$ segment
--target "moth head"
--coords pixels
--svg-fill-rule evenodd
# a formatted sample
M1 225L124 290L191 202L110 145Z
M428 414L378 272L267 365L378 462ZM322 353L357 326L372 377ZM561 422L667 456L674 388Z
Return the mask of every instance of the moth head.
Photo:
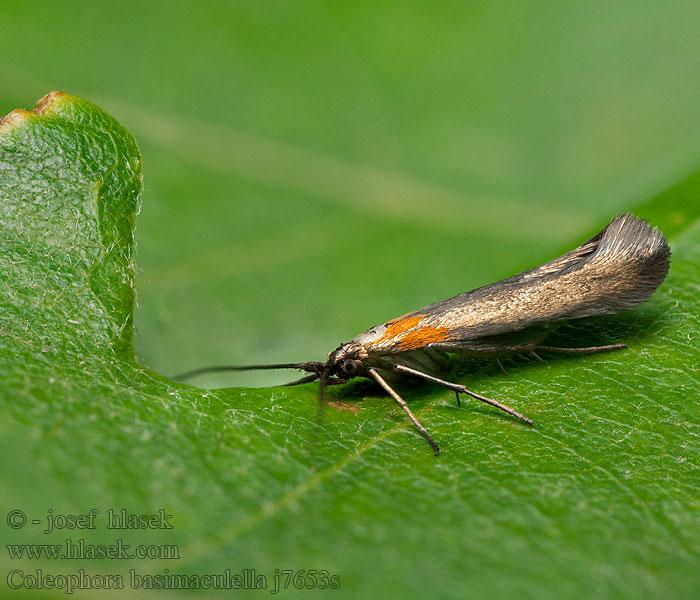
M330 369L330 374L334 375L340 379L351 379L361 374L363 370L363 363L367 356L367 352L362 345L351 342L342 345L328 355L328 360L327 364Z

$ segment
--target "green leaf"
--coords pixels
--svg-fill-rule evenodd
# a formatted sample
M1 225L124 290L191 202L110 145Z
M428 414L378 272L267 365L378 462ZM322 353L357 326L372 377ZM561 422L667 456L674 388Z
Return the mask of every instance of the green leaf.
M470 403L458 410L450 394L431 385L401 388L420 420L442 445L438 459L396 406L369 383L358 382L330 391L337 403L325 410L322 427L315 427L317 387L202 390L170 381L136 364L133 353L132 318L134 299L133 228L141 187L141 161L134 139L110 116L84 100L53 92L35 112L15 111L0 124L0 293L3 300L0 327L2 474L1 507L23 510L29 522L21 529L4 528L5 544L78 542L175 545L180 559L86 560L13 559L4 551L1 570L124 575L125 597L145 597L130 587L129 572L205 574L254 569L272 587L275 569L327 570L341 579L332 597L384 596L389 597L690 597L699 594L700 484L699 332L700 328L700 173L639 208L667 233L674 253L669 279L647 304L621 315L566 325L555 335L572 345L626 341L629 351L582 357L549 357L545 364L517 356L507 360L508 378L489 362L463 363L455 376L476 391L507 401L537 422L531 429L487 407ZM173 529L117 530L107 528L107 510L171 514ZM44 534L48 515L82 514L99 509L95 529L63 529ZM308 598L309 591L289 589L287 595ZM49 598L63 593L42 589Z

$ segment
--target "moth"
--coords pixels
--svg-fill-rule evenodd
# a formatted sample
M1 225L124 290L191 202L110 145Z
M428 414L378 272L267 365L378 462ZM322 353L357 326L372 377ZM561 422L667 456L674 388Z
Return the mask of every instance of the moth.
M494 355L503 369L499 356L508 353L528 351L538 357L537 350L587 354L627 348L626 344L571 348L542 345L542 334L536 331L538 324L609 314L634 307L649 298L668 274L671 251L663 234L644 220L629 213L614 218L604 229L584 243L561 257L508 278L424 307L370 328L329 353L325 361L261 365L210 367L191 371L180 376L184 378L210 371L276 369L300 369L309 374L285 385L296 385L319 380L319 399L323 404L325 387L343 383L357 377L374 379L403 410L437 455L439 446L388 382L401 376L421 378L455 391L457 403L461 406L459 394L465 394L498 408L530 426L534 422L507 405L469 390L463 385L441 379L434 375L447 363L449 354Z

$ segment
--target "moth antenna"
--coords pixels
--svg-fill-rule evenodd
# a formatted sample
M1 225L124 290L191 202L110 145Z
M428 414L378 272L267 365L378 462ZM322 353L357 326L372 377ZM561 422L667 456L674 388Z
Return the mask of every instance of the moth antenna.
M307 363L289 363L258 365L228 365L204 367L184 372L170 379L178 381L185 380L202 374L215 372L236 371L266 370L285 369L299 369L314 373L317 373L319 365L324 363L305 362ZM313 379L309 379L311 382Z

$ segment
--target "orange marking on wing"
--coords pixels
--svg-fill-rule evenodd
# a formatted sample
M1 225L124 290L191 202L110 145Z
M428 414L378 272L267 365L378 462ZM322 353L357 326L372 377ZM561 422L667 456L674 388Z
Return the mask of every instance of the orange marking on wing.
M399 342L399 349L403 351L416 349L427 346L429 344L445 341L447 338L448 328L444 327L421 327L406 333Z
M386 323L387 328L382 337L376 340L373 344L380 344L389 340L393 339L408 330L416 326L426 315L417 315L413 317L405 318L400 317Z

